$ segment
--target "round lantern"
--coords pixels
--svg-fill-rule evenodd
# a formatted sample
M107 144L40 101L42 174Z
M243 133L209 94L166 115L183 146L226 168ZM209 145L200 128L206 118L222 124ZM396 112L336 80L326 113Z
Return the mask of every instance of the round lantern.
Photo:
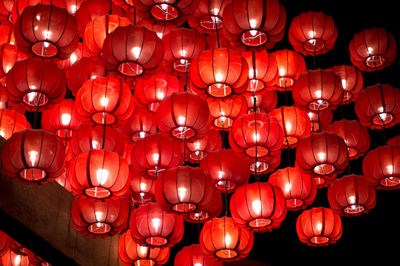
M395 189L399 188L400 184L400 146L395 146L387 145L385 146L380 146L375 149L368 152L363 161L363 172L365 177L371 184L375 185L377 189Z
M57 7L67 9L66 0L13 0L14 2L14 7L13 5L11 20L12 18L13 23L15 23L26 7L29 7L34 6L38 4L47 5L52 5Z
M224 98L234 95L242 94L247 89L248 79L248 65L246 60L242 57L240 52L236 50L225 48L216 48L202 51L197 58L193 59L190 69L191 88L195 93L205 97Z
M258 47L263 46L268 49L272 48L275 44L283 38L286 20L286 12L284 7L280 4L278 0L248 0L244 1L240 0L233 0L225 6L223 13L223 32L225 37L236 45L241 44L247 47Z
M136 142L138 139L143 138L148 135L156 133L156 123L154 114L144 109L139 108L138 109L136 105L132 114L128 120L120 127L123 132L129 136L132 142Z
M141 26L127 25L129 26L120 26L107 36L103 45L103 56L106 68L118 70L121 74L130 77L139 76L156 70L161 61L163 56L164 48L162 40L157 37L156 33Z
M297 106L304 109L310 109L314 111L329 109L332 110L336 109L342 102L343 98L343 89L340 77L334 74L334 72L327 70L317 69L319 70L310 70L300 75L298 79L294 84L292 90L293 99L296 105Z
M116 153L102 150L92 150L90 151L81 153L71 161L69 172L69 176L74 194L84 194L88 197L102 199L112 197L118 197L123 195L128 191L130 176L128 163Z
M9 100L13 102L22 102L27 110L34 111L41 110L47 108L51 108L53 104L61 102L65 95L66 89L66 80L65 73L54 62L37 58L30 58L15 63L14 67L8 72L6 79L7 85L7 89L9 96Z
M336 243L339 239L341 237L343 228L339 214L334 213L331 209L319 207L303 211L297 219L296 226L297 233L300 241L308 245L313 246L325 246Z
M314 132L319 132L322 130L326 129L331 123L333 119L333 112L330 110L324 109L326 110L318 111L306 110L305 112L309 118L311 122L311 131Z
M132 199L133 199L135 203L142 204L155 200L155 178L151 176L141 172L137 171L132 167L130 167L130 170L132 174L132 177L130 183L130 192L132 192Z
M264 91L258 93L254 95L244 94L247 104L247 111L252 113L255 109L257 112L261 112L266 113L271 111L276 108L278 99L277 93L275 91L271 90L262 90Z
M333 72L341 78L343 90L343 99L342 104L347 104L352 101L355 101L360 93L362 92L364 88L363 77L361 72L357 68L352 65L337 65L339 66L334 66L328 69Z
M333 49L337 38L337 28L332 17L322 12L309 11L307 12L301 13L293 19L290 25L288 34L290 42L295 50L305 55L314 55L324 54Z
M213 257L205 255L202 250L200 244L193 244L190 246L186 246L181 249L176 255L175 257L174 264L176 266L201 266L199 265L206 266L222 266L223 264L222 262L218 261Z
M369 72L382 69L392 64L392 62L396 59L397 55L396 41L393 35L383 28L372 28L366 29L356 34L355 34L349 45L350 57L352 64L362 71L367 71Z
M208 105L206 100L200 98L200 96L186 92L175 93L167 97L161 102L156 114L157 124L161 132L168 133L172 136L178 139L189 139L194 136L207 133L209 129L211 120Z
M39 5L26 7L15 23L15 38L19 50L25 53L31 53L39 57L64 59L68 58L78 45L79 37L77 29L77 23L75 17L68 13L66 9L57 7L53 5L47 5L37 4Z
M11 266L27 266L32 265L29 260L29 258L28 256L24 254L20 254L9 249L1 258L0 262L2 262L2 265Z
M311 125L310 120L304 112L298 108L293 106L285 106L278 108L271 111L270 114L273 117L278 121L283 130L284 135L284 139L283 143L282 148L287 148L287 149L295 147L302 137L307 136L311 133Z
M222 15L224 7L231 1L229 0L210 0L206 1L199 1L197 8L194 14L188 18L188 22L191 27L196 29L200 32L207 33L211 35L217 31L215 30L221 31L223 22L222 19Z
M212 198L207 205L199 207L194 211L190 213L185 214L184 218L186 222L195 223L204 223L209 220L220 215L223 209L223 204L221 194L217 189L212 189Z
M151 247L144 245L139 244L133 239L129 230L125 231L127 232L122 233L119 239L118 249L119 251L119 258L121 262L125 265L160 265L164 264L168 261L170 253L170 247Z
M200 168L210 175L212 181L217 189L221 191L230 193L237 189L240 185L247 183L250 176L249 167L249 163L245 160L241 159L233 150L227 149L221 149L221 150L208 153L207 157L201 160L200 164Z
M78 112L82 117L89 118L95 123L98 124L109 125L126 120L131 116L134 106L133 96L129 88L129 86L120 79L105 77L100 77L83 82L82 86L77 92L75 104Z
M157 36L161 39L163 39L167 34L173 30L177 29L179 27L174 24L159 22L155 22L150 20L144 19L139 19L139 22L137 18L136 20L137 22L136 25L141 26L143 26L149 30L150 30L156 33ZM139 13L141 15L138 11L136 15L138 17ZM121 0L123 1L125 0Z
M57 61L57 65L66 72L67 77L68 76L68 72L71 67L74 63L78 61L82 58L83 54L82 42L79 42L77 47L73 53L66 59Z
M6 86L5 78L7 73L9 72L14 65L17 60L22 60L25 56L25 55L19 52L16 45L5 43L7 44L4 44L0 45L0 83L2 86Z
M96 199L87 197L83 195L76 196L72 202L71 215L71 221L72 225L80 234L94 238L96 238L112 236L120 232L126 228L129 215L129 205L127 199Z
M65 153L64 155L64 143L54 134L43 130L35 129L24 129L26 130L16 132L7 140L3 147L1 159L2 161L2 167L5 174L19 182L30 184L41 184L50 182L63 173Z
M214 218L211 220L206 222L201 231L200 238L200 242L201 248L204 254L216 257L219 260L225 261L238 260L247 257L253 247L254 241L253 233L237 225L232 218L224 216L220 218Z
M356 159L362 156L369 150L370 146L370 137L367 128L361 125L358 121L352 120L342 120L334 122L326 128L326 131L334 133L343 138L348 150L349 155L349 159L352 160Z
M0 257L2 256L8 251L11 240L8 235L1 231L0 232Z
M255 175L271 173L272 172L280 165L281 161L281 151L280 149L262 158L249 158L248 156L244 155L244 159L249 161L250 165L250 172Z
M211 129L206 135L202 135L194 137L186 141L186 147L188 151L188 158L192 161L197 163L208 155L208 153L214 151L219 150L222 146L222 141L220 133L218 131Z
M219 129L226 130L231 128L235 119L247 111L247 102L243 96L238 96L237 98L215 99L211 98L207 99L208 104L211 116L213 117L213 125Z
M13 27L10 25L0 25L0 31L1 35L0 40L0 45L5 44L11 44L15 45L14 31L14 27Z
M342 216L355 216L363 214L368 212L375 206L376 202L376 192L374 186L371 185L364 176L354 175L348 175L338 179L334 180L328 189L328 198L330 206L334 212Z
M4 1L0 1L0 20L2 24L12 23L11 14L12 9L14 5L15 0L2 0Z
M27 120L25 116L13 110L4 109L0 109L0 136L6 139L9 139L15 132L20 131L21 131L27 128L31 128L31 126Z
M362 125L366 126L372 129L381 129L393 127L395 125L400 121L400 90L388 84L376 84L365 89L356 100L355 109L356 114Z
M233 194L230 200L230 209L233 220L238 224L252 231L261 232L270 231L279 227L286 216L287 211L285 198L280 188L267 182L265 183L255 182L257 183L246 184L238 188Z
M66 0L67 8L68 12L73 15L75 15L77 11L77 9L78 11L83 2L87 1L85 0Z
M286 203L288 210L295 211L300 209L304 209L311 204L312 204L315 198L317 190L317 187L313 178L313 177L303 172L297 167L289 167L280 169L273 173L269 178L268 182L279 187L283 193L286 200Z
M181 240L183 236L184 230L183 217L177 214L163 210L159 204L155 203L147 203L140 206L131 212L129 223L129 228L133 239L140 244L145 244L152 247L161 247L166 246L171 247Z

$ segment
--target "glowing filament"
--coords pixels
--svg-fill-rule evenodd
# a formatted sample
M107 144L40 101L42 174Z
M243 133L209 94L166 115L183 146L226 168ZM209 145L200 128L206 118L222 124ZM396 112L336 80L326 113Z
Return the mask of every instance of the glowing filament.
M317 155L318 159L321 161L325 161L326 159L326 153L324 152L319 152Z
M98 182L100 185L104 185L107 181L109 173L109 171L105 169L98 169L96 172L96 178Z
M39 155L37 151L31 151L27 154L29 154L29 159L31 163L31 167L32 166L36 165L38 159L38 155Z
M62 114L61 117L61 122L63 126L65 126L69 125L69 124L71 120L71 115L69 114Z
M159 160L159 156L160 157L158 153L154 153L152 156L153 162L156 164L158 164Z
M178 124L180 125L184 125L186 120L187 119L183 116L179 116L177 120Z
M156 230L154 231L158 231L159 228L161 224L161 220L158 218L153 218L151 221L152 227Z
M141 52L141 48L139 47L133 47L131 50L131 51L135 58L138 58Z
M232 240L229 234L226 234L225 237L225 246L230 246Z
M109 99L106 97L104 96L100 99L100 103L102 107L106 107L108 104L109 103Z
M178 190L178 196L180 201L182 202L184 201L186 196L187 190L185 187L179 187Z
M103 212L99 211L95 211L95 215L96 221L101 221L103 218Z
M144 246L140 246L139 250L140 256L145 257L148 251L148 247Z
M252 207L253 211L257 214L255 215L260 215L261 211L261 201L259 200L256 200L252 201Z

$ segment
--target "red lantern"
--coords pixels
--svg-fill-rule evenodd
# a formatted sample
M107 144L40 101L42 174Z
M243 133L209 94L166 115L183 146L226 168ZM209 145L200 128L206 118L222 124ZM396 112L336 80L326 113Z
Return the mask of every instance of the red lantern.
M253 233L236 225L233 219L229 217L224 216L220 218L214 218L211 220L206 222L201 231L200 238L200 242L201 248L205 255L213 255L219 260L225 261L238 260L247 257L253 247L254 241Z
M65 0L67 5L67 9L70 14L75 15L77 11L84 2L88 0Z
M375 185L377 189L395 189L399 188L400 184L400 146L393 146L387 145L385 146L380 146L375 149L368 152L363 161L363 172L365 177L371 184Z
M268 113L269 112L276 108L278 99L277 93L275 91L271 90L263 90L263 91L254 95L243 94L246 99L247 103L247 110L248 112L252 112L255 110L258 112Z
M125 231L127 232L122 233L119 239L119 243L118 247L119 253L119 258L121 262L125 265L144 265L160 265L164 264L168 261L170 253L170 247L151 247L144 245L139 244L133 239L129 230Z
M138 18L136 19L138 27L139 26L143 26L149 30L154 31L159 38L161 39L172 31L178 28L175 24L164 23L162 22L155 22L150 20ZM138 11L135 16L138 17L138 15L142 15Z
M15 132L20 131L21 131L27 128L31 128L31 127L25 116L15 111L6 109L0 109L0 136L6 139L9 139Z
M159 204L155 203L147 203L140 206L131 212L129 223L129 228L133 239L140 244L145 244L152 247L161 247L166 246L171 247L181 240L183 236L184 230L183 217L174 213L163 210Z
M298 108L293 106L284 106L279 108L278 108L271 111L270 115L276 119L279 123L283 130L284 135L284 139L283 143L282 148L290 149L295 147L302 137L307 136L311 133L311 125L310 120L304 112Z
M223 266L223 263L210 256L206 256L203 252L200 245L198 244L193 244L190 246L186 246L181 249L175 256L174 265L178 266L198 266L202 265L207 266Z
M362 74L358 69L352 65L337 65L339 66L334 66L328 69L328 70L332 71L341 78L343 90L344 91L342 104L347 104L352 101L355 101L360 93L364 90L363 78Z
M215 49L201 51L197 58L193 59L190 69L191 88L195 93L205 97L224 98L234 95L242 94L247 89L248 79L248 68L247 61L242 57L240 52L236 50L225 48L213 48Z
M398 136L393 137L387 141L387 145L398 146L400 146L400 135L396 135Z
M87 197L83 195L75 197L72 203L71 214L71 219L72 225L80 234L94 238L96 238L112 236L120 232L126 228L129 215L129 205L127 199L96 199Z
M286 20L286 12L284 7L280 4L278 0L253 0L249 1L233 0L225 6L223 13L223 32L225 37L236 45L242 44L247 47L258 47L263 46L268 49L272 48L275 44L283 38Z
M279 227L286 216L287 211L285 198L280 188L269 183L265 183L255 182L257 183L246 184L238 188L232 196L230 200L230 210L234 221L238 224L245 227L251 231L260 232L270 231Z
M142 204L155 200L155 178L151 176L141 172L137 171L132 167L130 167L130 170L132 174L132 178L130 184L130 192L132 192L132 199L133 199L135 203Z
M68 76L68 72L73 64L81 59L83 55L82 46L82 42L79 42L77 47L73 53L66 59L57 61L57 65L66 72L67 77Z
M291 22L288 34L290 42L295 50L305 55L314 55L324 54L333 49L337 38L337 28L332 17L322 12L309 11L298 14Z
M92 150L90 151L81 153L71 161L69 172L69 176L74 194L84 194L89 197L100 199L112 197L119 197L125 194L129 187L130 176L128 163L116 153L102 150Z
M369 72L382 69L392 64L392 62L396 59L397 55L396 41L393 35L382 28L373 28L369 29L365 29L359 33L355 34L349 45L350 59L355 66L362 71L367 71Z
M207 33L211 35L215 33L217 28L220 32L222 29L222 23L223 25L222 16L223 10L230 0L210 0L206 1L199 1L197 8L194 14L188 18L188 22L191 27L196 29L200 32Z
M184 218L186 222L195 223L203 223L220 215L223 209L223 204L221 194L217 189L212 189L212 200L210 200L208 204L200 207L193 212L185 214Z
M11 250L8 250L1 258L2 265L9 266L28 266L32 265L29 260L28 256L24 254L20 254L15 252Z
M38 4L47 5L52 5L61 8L66 8L66 0L14 0L14 4L12 9L12 13L11 20L12 20L14 24L27 6L28 7L34 6Z
M207 156L209 152L219 150L222 146L222 141L220 133L217 131L212 129L205 135L197 136L190 139L186 142L186 147L188 151L188 159L194 162L198 162Z
M369 150L370 146L370 137L367 128L361 125L358 121L352 120L351 121L347 120L339 120L341 121L336 121L327 127L325 131L334 133L343 138L347 147L349 155L349 159L352 160L356 159L362 156Z
M281 151L280 149L262 158L248 158L250 157L244 155L244 159L248 160L250 163L250 171L251 173L256 175L261 174L266 174L272 172L280 165L281 159Z
M342 225L341 220L339 215L334 213L331 209L319 207L303 211L301 215L297 218L296 227L297 233L299 238L301 242L305 243L310 246L325 246L336 243L339 239L341 237L343 228Z
M31 53L37 56L47 58L52 58L56 57L60 59L64 59L68 58L78 45L79 37L77 30L77 25L75 17L68 13L66 9L57 7L53 5L47 5L37 4L39 5L26 7L15 23L15 37L18 48L21 52L27 53Z
M0 47L0 83L2 86L6 86L5 78L7 73L11 70L17 60L21 60L21 59L25 58L25 55L17 51L17 46L12 44L2 44Z
M11 240L8 235L1 231L0 232L0 257L2 256L8 251Z
M175 93L167 97L161 102L156 114L157 124L160 131L169 134L178 139L189 139L194 136L204 134L208 132L211 122L209 109L206 100L202 99L197 95L186 92Z
M11 16L11 12L15 2L15 0L4 0L0 1L0 20L1 24L3 24L12 23Z
M13 68L8 72L6 80L7 84L7 89L10 101L15 102L21 102L25 104L25 109L33 111L41 110L47 108L51 108L53 104L61 102L64 97L66 90L66 78L64 72L60 69L58 67L56 63L38 58L30 58L25 60L16 62Z
M388 84L376 84L365 89L356 100L355 109L356 114L362 125L366 126L372 129L383 129L392 127L400 121L400 90Z
M313 178L313 177L303 172L297 167L289 167L280 169L273 173L269 178L268 182L279 187L283 193L285 199L288 210L294 211L304 209L308 206L312 204L315 198L317 190L317 187Z
M11 26L13 25L0 25L0 45L7 44L11 44L15 45L14 31L14 27Z
M136 106L132 114L128 120L120 127L123 132L129 136L132 142L136 142L139 139L143 138L148 135L156 133L156 126L155 115L147 110L141 109Z
M131 116L134 107L133 96L129 88L129 86L120 79L105 77L98 77L84 82L81 88L77 92L75 104L78 112L82 117L89 118L95 123L98 124L109 125L126 120Z
M2 167L5 174L17 181L27 184L42 184L52 181L63 172L65 154L64 153L64 145L61 139L60 139L54 134L43 130L25 129L26 130L15 132L5 143L2 150Z
M333 119L333 112L330 110L324 109L326 110L318 111L306 110L305 112L310 119L311 123L311 131L314 132L319 132L322 130L326 129L331 123Z
M227 193L231 193L243 184L247 183L250 175L249 168L249 164L246 160L242 160L233 150L227 149L222 149L218 151L210 152L207 157L200 161L200 168L210 175L212 181L217 189L223 192L226 190Z
M140 76L146 73L150 74L157 71L157 68L162 60L164 48L162 40L157 37L156 33L141 26L128 25L127 27L119 26L110 34L106 38L103 45L103 56L105 65L107 69L115 69L123 75L130 77Z
M235 98L218 99L208 98L207 100L211 116L213 117L213 125L218 129L226 130L231 128L235 119L247 111L247 104L245 98L242 96Z
M333 110L337 108L342 103L343 97L343 89L341 79L331 71L318 69L319 70L310 70L300 75L298 79L294 84L292 90L294 103L301 108L315 111L328 109Z

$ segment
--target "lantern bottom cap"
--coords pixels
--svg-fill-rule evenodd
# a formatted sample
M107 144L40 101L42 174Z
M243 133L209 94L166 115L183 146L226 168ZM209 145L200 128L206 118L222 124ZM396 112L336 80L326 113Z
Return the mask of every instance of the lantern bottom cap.
M221 249L223 250L218 250L215 255L219 258L222 259L232 259L237 257L238 255L238 254L235 250L231 249Z
M400 185L400 178L396 177L392 177L394 176L390 177L387 177L380 180L380 184L384 187L394 187Z

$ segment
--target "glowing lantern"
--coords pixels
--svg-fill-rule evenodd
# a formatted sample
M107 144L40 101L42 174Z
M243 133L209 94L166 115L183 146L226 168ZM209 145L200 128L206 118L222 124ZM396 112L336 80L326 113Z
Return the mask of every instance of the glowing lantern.
M188 159L194 162L198 162L207 156L209 152L215 151L220 149L222 145L222 141L220 133L217 131L212 129L205 135L197 136L190 139L186 141L186 147L188 151Z
M258 112L268 113L269 112L276 108L278 99L277 93L275 91L271 90L263 90L263 91L254 95L244 94L247 104L247 110L248 112L252 112L255 110Z
M220 215L223 209L223 204L221 194L217 189L212 189L212 198L207 205L199 207L194 211L190 213L184 214L184 218L186 222L195 223L204 223L209 220Z
M4 0L0 1L0 18L1 24L3 24L12 23L11 16L11 12L14 5L15 0Z
M15 111L6 109L0 109L0 136L6 139L9 139L15 132L20 131L21 131L27 128L31 128L31 126L27 120L25 116Z
M69 56L69 58L62 60L58 60L57 63L58 66L65 71L67 76L68 76L68 72L71 67L75 62L80 61L83 55L82 46L82 42L79 42L77 47L73 53Z
M2 86L6 86L5 77L7 73L11 70L17 60L22 60L25 56L25 55L19 52L16 46L17 45L7 44L4 44L0 45L0 83Z
M177 265L184 266L221 266L224 264L223 263L210 256L206 256L201 249L201 246L198 244L194 244L192 245L183 247L175 256L174 265L179 266Z
M343 90L344 91L342 104L347 104L352 101L355 101L360 93L362 92L364 88L363 77L361 72L357 68L352 65L337 65L339 66L334 66L328 69L334 73L341 78Z
M266 174L272 172L280 165L281 161L281 151L280 149L264 157L260 158L249 158L248 156L244 155L244 159L248 160L250 164L250 171L251 173L256 175L261 174Z
M306 110L305 112L310 119L311 123L311 131L314 132L318 132L327 128L331 123L333 119L333 112L330 110L324 109L326 110L318 111Z
M219 129L226 130L231 128L235 119L247 111L247 104L243 96L238 96L237 98L215 99L211 98L207 99L208 104L211 116L213 117L213 125Z
M132 174L132 176L130 184L130 192L132 192L132 199L133 199L135 203L142 204L155 200L155 178L151 176L141 172L137 171L132 167L130 167L130 170Z
M196 29L200 32L207 33L211 35L216 32L217 28L220 32L222 29L222 23L223 25L222 16L223 10L226 5L231 1L229 0L210 0L206 1L199 1L197 8L194 14L188 18L188 22L191 27Z
M10 25L0 25L0 31L1 35L0 40L0 45L5 44L11 44L15 45L14 31L14 27L13 27Z
M149 135L156 133L156 123L155 119L154 114L144 109L137 108L136 105L132 114L128 120L120 127L122 131L130 137L131 141L135 142L139 139L143 138Z
M32 265L29 260L29 258L27 255L23 254L18 254L20 253L15 252L10 249L2 256L0 262L2 262L2 265L13 266L27 266Z
M159 22L155 22L150 20L137 18L137 20L139 20L136 25L141 26L143 26L152 31L156 33L157 36L161 39L162 39L168 34L173 30L178 29L178 27L174 24ZM138 11L136 15L136 16L141 15ZM125 0L121 0L123 1Z

